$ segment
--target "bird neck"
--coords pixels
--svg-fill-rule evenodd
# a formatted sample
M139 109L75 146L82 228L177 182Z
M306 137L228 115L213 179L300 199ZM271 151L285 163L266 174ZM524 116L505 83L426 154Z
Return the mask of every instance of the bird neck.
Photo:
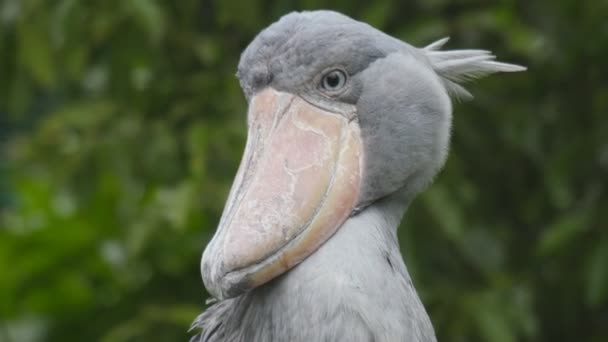
M427 314L417 295L400 252L397 237L397 228L409 202L407 197L394 195L374 203L348 219L336 233L314 253L293 269L278 278L239 297L216 304L216 314L206 312L201 317L209 322L198 322L209 329L211 316L223 317L222 328L224 334L231 333L229 341L274 341L273 336L280 336L280 341L321 341L328 340L351 341L435 341L434 331Z

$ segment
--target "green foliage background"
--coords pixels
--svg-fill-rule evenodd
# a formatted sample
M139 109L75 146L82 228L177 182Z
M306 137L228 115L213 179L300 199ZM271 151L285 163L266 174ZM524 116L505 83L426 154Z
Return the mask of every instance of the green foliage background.
M501 59L529 66L527 73L494 76L470 86L476 100L456 105L452 149L447 165L434 184L414 202L400 231L403 254L441 341L608 341L608 125L608 1L420 0L335 1L330 5L322 1L254 0L179 1L129 0L84 1L0 0L0 341L186 341L190 322L204 307L205 292L199 274L200 254L215 228L245 140L245 103L234 74L240 53L257 32L290 10L334 8L420 47L446 35L453 37L447 48L481 48L493 50Z

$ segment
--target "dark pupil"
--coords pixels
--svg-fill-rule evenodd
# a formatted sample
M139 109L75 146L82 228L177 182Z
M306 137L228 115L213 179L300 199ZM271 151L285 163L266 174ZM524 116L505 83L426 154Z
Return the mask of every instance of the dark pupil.
M336 73L332 73L327 76L326 82L329 87L333 88L337 87L340 83L340 76Z

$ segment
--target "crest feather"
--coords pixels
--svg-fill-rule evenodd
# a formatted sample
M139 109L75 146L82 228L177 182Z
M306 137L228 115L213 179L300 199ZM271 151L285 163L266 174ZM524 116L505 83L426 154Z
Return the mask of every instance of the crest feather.
M441 78L449 94L457 99L468 100L473 96L460 84L498 72L515 72L527 70L523 66L495 61L496 57L490 51L484 50L469 49L463 50L440 50L450 38L446 37L430 44L422 49L426 55L435 71Z

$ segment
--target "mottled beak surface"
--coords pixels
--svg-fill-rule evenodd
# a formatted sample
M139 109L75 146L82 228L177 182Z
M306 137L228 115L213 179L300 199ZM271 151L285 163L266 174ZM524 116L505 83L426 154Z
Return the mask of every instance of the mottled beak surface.
M362 148L359 127L354 113L333 113L315 106L295 95L266 88L251 99L248 116L249 126L247 145L219 225L215 235L204 252L201 267L205 287L215 296L221 299L235 296L265 283L288 270L310 255L334 233L351 213L358 199L361 179Z

